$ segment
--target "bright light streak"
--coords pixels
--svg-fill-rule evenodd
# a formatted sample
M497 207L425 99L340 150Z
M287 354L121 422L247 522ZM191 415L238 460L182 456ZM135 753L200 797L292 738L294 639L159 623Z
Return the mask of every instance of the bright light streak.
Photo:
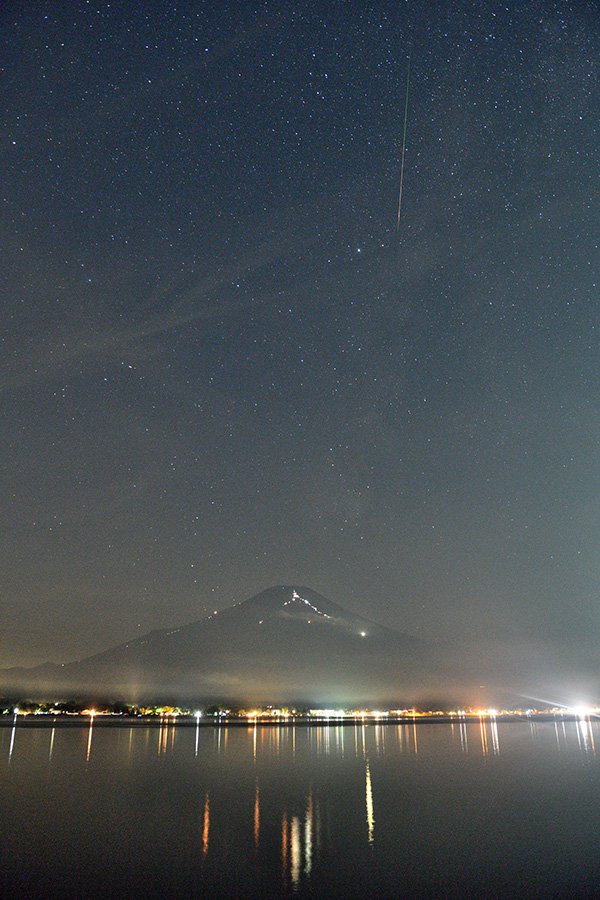
M297 886L300 878L301 862L301 851L300 822L298 816L293 816L291 823L290 856L290 874L292 885Z
M90 716L90 721L89 725L88 738L86 752L86 765L90 760L92 746L93 728L94 714L93 716L93 712Z
M312 789L310 787L307 802L307 807L305 819L304 835L305 857L305 874L310 875L312 867L312 861L313 845L312 841L313 829L313 810Z
M374 829L375 825L372 788L370 768L368 759L366 765L366 813L368 832L368 841L369 845L373 845L374 841Z
M8 760L9 764L10 764L12 757L14 748L16 731L16 724L13 725L11 732Z

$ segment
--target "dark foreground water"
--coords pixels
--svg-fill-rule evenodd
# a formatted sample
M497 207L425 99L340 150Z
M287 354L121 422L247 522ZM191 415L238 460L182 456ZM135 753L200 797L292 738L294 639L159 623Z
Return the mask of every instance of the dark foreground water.
M527 722L515 723L348 725L341 727L109 727L0 727L0 889L6 897L54 897L283 896L295 893L323 897L454 896L600 896L600 733L597 722Z

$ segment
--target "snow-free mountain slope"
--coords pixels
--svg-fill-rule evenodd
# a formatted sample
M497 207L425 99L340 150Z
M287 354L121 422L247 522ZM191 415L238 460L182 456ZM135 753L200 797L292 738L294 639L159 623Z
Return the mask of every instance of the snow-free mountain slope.
M78 692L96 691L131 699L166 694L179 697L286 702L297 700L350 702L413 695L429 680L428 649L424 643L355 614L305 586L283 585L268 589L243 602L185 626L150 633L83 660L59 667L40 683L30 669L30 678L4 671L2 684L17 680L29 686L44 685L45 689Z

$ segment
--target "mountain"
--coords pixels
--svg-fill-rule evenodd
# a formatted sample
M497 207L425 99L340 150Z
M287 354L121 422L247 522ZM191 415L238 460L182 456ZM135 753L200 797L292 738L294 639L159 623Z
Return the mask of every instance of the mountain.
M440 687L448 677L435 649L426 643L352 613L307 587L283 585L268 589L239 604L182 627L153 632L80 661L54 666L0 671L0 691L25 691L37 697L93 694L136 701L161 698L204 701L339 704L375 702L412 703Z

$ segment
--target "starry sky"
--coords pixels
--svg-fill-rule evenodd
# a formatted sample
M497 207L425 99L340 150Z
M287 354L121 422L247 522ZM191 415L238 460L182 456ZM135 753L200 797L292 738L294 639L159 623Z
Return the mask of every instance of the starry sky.
M0 356L0 663L10 665L74 659L149 630L189 622L280 582L307 584L349 609L425 639L532 642L550 652L600 636L598 255L600 146L600 11L596 2L501 2L453 0L360 3L340 2L9 2L2 3L2 122ZM402 217L396 225L408 56L411 67Z

